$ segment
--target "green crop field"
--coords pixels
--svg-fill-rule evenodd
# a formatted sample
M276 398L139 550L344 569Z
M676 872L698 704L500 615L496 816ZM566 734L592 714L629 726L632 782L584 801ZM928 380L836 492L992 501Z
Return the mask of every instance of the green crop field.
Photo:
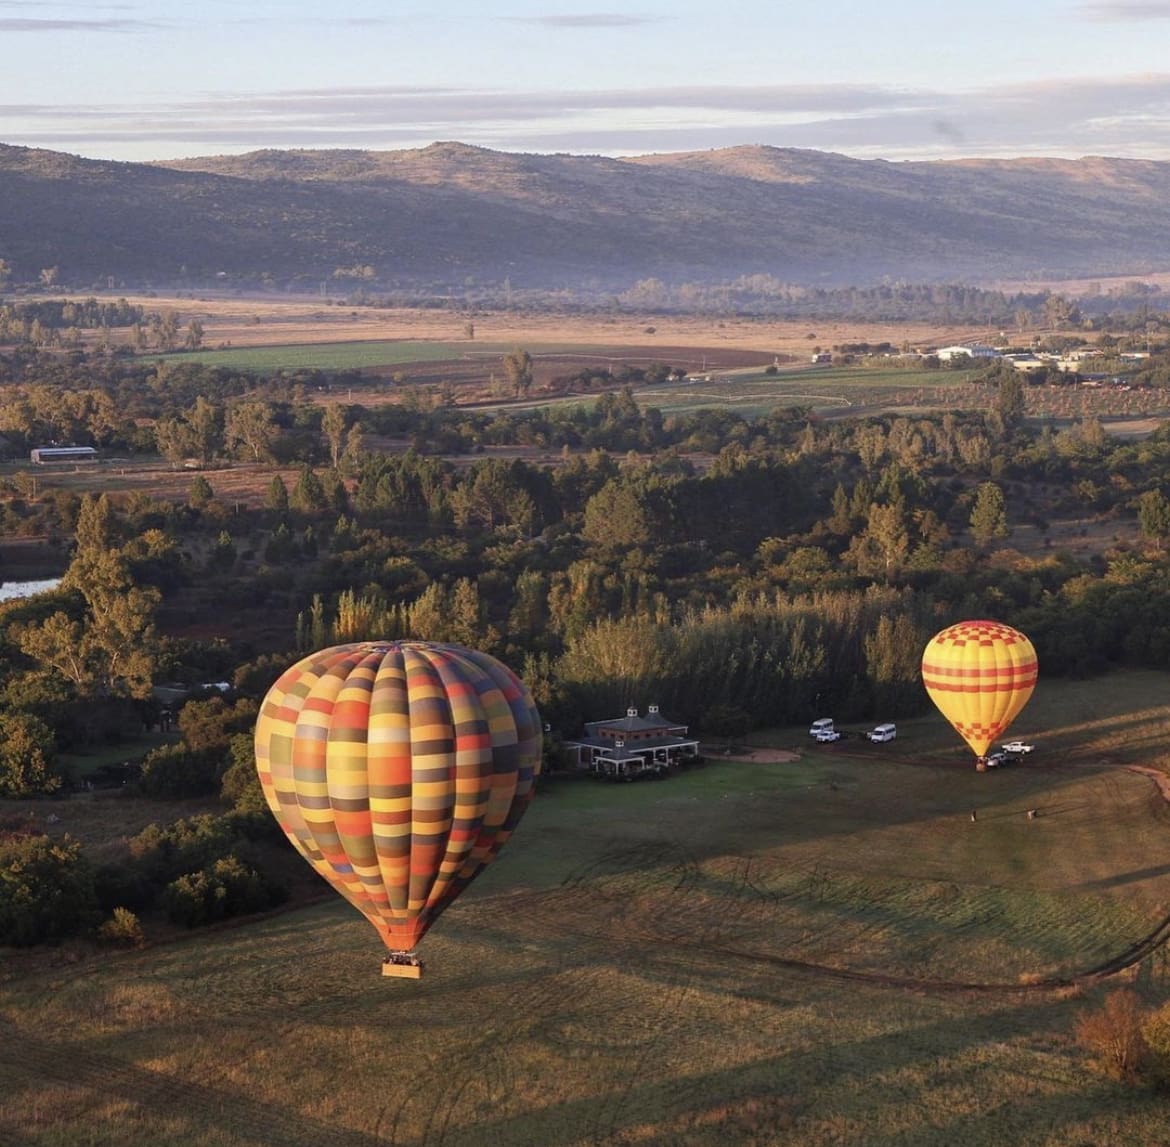
M1087 683L1042 682L1017 728L1040 746L1026 765L980 774L939 716L901 722L896 743L812 746L800 728L755 735L752 746L800 747L798 760L718 759L665 781L620 786L572 778L550 778L498 862L440 921L420 946L427 970L420 982L382 979L375 931L340 899L147 950L37 967L0 984L0 1143L33 1144L485 1147L808 1145L1105 1145L1170 1143L1166 1100L1098 1075L1071 1037L1075 1016L1118 977L1099 982L1090 974L1156 934L1170 912L1170 809L1150 775L1134 770L1170 750L1170 675L1139 672ZM1170 967L1153 943L1143 961L1118 974L1156 1002L1170 996Z
M768 374L761 370L742 370L700 379L660 384L639 390L639 402L671 414L686 413L712 408L729 408L747 417L759 417L777 408L789 406L846 411L859 407L905 407L917 409L962 405L958 399L978 371L925 372L919 369L854 367L833 368L811 367Z
M207 366L222 367L266 373L278 371L316 370L329 371L356 370L422 362L439 362L466 359L494 360L513 349L511 344L479 342L472 345L465 341L451 342L428 340L387 340L383 341L359 341L213 349L175 353L166 356L167 362L197 362ZM593 347L557 344L530 344L526 347L532 355L595 351Z

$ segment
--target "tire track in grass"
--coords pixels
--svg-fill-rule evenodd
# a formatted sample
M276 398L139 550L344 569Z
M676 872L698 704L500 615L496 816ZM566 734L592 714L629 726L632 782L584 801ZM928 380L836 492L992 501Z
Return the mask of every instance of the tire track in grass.
M62 1041L40 1039L0 1019L0 1078L10 1081L24 1077L42 1086L46 1083L81 1090L93 1097L88 1106L97 1108L115 1099L141 1113L137 1121L145 1128L152 1113L158 1113L159 1122L187 1114L192 1140L209 1128L257 1147L285 1147L289 1144L309 1141L318 1147L386 1147L384 1140L313 1118L285 1100L267 1102L190 1080Z

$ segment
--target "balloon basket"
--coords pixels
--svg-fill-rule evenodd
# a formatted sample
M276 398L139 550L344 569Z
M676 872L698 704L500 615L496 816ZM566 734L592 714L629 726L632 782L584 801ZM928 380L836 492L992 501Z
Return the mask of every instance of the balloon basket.
M382 966L382 976L411 979L421 979L423 968L421 961L415 956L404 953L398 953L385 957Z

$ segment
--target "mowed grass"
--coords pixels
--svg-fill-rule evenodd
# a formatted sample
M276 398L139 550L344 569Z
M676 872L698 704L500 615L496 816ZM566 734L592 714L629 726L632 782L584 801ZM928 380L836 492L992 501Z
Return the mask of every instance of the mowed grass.
M224 348L174 353L166 356L167 362L196 362L205 365L266 373L303 370L356 370L410 363L447 361L467 358L484 360L486 374L499 358L513 349L513 344L462 341L408 340L397 339L354 342L335 342L257 347ZM588 352L596 349L592 345L554 344L525 344L532 355L577 351Z
M940 404L949 408L955 404L954 394L978 376L979 371L926 371L901 367L819 367L785 368L773 375L761 370L739 370L705 380L694 379L660 384L638 391L639 402L645 407L655 406L668 414L688 413L711 408L729 408L747 417L759 417L781 406L809 407L821 411L848 411L877 405L890 408L904 407L924 411Z
M790 1144L795 1145L1170 1144L1164 1099L1102 1078L1071 1039L1074 1018L1103 988L1054 988L1139 941L1170 911L1170 808L1151 779L1123 762L1134 727L1170 718L1170 676L1151 672L1086 683L1043 683L1020 726L1041 746L1028 765L978 775L939 717L901 723L895 744L811 747L803 730L777 730L757 741L800 746L796 762L717 761L662 782L621 786L574 779L549 780L496 865L442 918L420 947L428 969L419 983L382 979L375 931L340 900L165 946L47 969L0 986L0 1142L51 1144L394 1144L399 1147ZM1157 952L1133 972L1132 982L1154 1002L1170 994L1166 963Z

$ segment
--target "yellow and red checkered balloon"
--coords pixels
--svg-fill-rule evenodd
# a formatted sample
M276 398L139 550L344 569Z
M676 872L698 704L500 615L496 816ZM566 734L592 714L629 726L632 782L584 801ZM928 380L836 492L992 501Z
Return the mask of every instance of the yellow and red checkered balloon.
M492 656L458 646L417 641L386 641L341 645L312 654L289 668L265 696L255 730L255 753L260 782L270 808L288 838L313 869L369 919L392 952L409 952L439 915L499 852L530 802L541 759L542 726L529 691L515 674Z
M986 620L962 621L943 630L929 641L922 658L923 683L933 702L981 760L991 745L1001 737L1032 695L1037 680L1038 664L1034 646L1024 634L1002 623Z

